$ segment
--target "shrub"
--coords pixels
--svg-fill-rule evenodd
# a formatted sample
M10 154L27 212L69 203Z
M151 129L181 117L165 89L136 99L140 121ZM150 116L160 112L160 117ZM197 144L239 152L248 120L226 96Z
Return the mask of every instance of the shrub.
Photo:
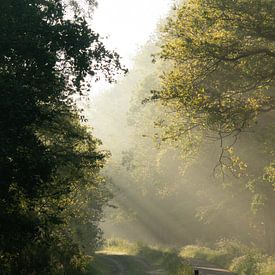
M206 247L202 247L194 245L188 245L181 250L180 255L181 256L187 258L195 258L207 261L207 262L219 265L220 266L224 266L227 264L228 260L227 254L224 251L216 250Z
M260 274L261 268L261 264L264 260L264 256L262 254L255 252L252 251L247 254L233 259L232 263L230 266L230 270L236 272L240 275L253 275Z
M261 264L261 274L266 275L274 275L275 273L275 256L271 257L266 258L266 261Z

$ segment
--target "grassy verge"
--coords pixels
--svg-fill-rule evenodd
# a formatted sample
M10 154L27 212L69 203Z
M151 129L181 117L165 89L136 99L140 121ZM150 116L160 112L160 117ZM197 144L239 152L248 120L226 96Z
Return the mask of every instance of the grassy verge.
M182 248L180 252L180 256L184 258L190 258L199 259L204 261L221 267L226 268L241 275L275 275L275 261L274 257L268 257L260 251L255 248L248 247L235 240L223 240L217 243L213 248L202 246L194 245L190 245Z
M104 244L101 251L113 253L111 252L120 253L124 253L128 255L136 255L138 252L140 243L132 243L126 240L119 239L115 239L111 238L113 239L107 239Z

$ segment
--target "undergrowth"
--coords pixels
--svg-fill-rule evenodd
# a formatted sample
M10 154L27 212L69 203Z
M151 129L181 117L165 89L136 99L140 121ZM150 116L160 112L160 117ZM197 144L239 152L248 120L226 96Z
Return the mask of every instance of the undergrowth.
M269 257L254 247L249 247L236 240L222 240L217 242L214 247L210 248L205 246L193 245L189 245L182 248L180 252L180 256L184 258L190 258L199 259L204 261L221 267L226 268L234 272L239 275L275 275L275 260L273 257Z

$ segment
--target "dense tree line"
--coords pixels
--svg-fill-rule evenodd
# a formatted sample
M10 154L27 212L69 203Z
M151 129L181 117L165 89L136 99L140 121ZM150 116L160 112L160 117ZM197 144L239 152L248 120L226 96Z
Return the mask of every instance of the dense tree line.
M0 27L1 31L0 54L0 83L2 98L0 105L1 114L0 125L0 139L1 143L0 166L0 274L52 274L59 272L69 274L76 274L83 268L83 262L81 241L85 238L86 250L92 253L100 242L101 234L98 224L102 216L102 208L107 202L110 195L99 173L104 164L107 153L98 150L99 141L92 136L90 130L81 123L82 116L74 102L74 96L84 94L88 88L85 83L86 76L96 76L98 72L102 72L111 81L115 72L121 69L118 55L107 50L99 39L99 35L91 30L77 5L70 6L63 1L57 0L3 0L0 4ZM91 6L96 3L90 1Z
M251 191L251 198L252 210L258 213L256 225L258 229L264 237L267 250L273 253L275 248L274 232L275 228L275 220L273 210L275 201L274 190L274 124L274 117L275 45L274 35L275 25L274 21L275 9L274 1L267 0L257 1L243 0L233 1L203 0L191 0L176 7L174 13L169 19L162 32L160 58L170 62L171 67L162 77L162 87L153 92L152 99L161 101L167 109L176 114L176 121L171 123L164 120L158 125L166 129L165 134L167 139L177 139L188 132L193 134L200 133L203 140L217 140L220 144L220 152L214 172L223 176L225 181L234 182L232 175L239 178L236 191L241 188ZM244 133L248 131L253 131L253 133Z

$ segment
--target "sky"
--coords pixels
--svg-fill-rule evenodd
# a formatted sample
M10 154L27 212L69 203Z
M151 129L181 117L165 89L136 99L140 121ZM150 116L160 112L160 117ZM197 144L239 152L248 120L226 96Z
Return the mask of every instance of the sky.
M104 41L107 47L118 52L122 58L122 62L126 67L130 69L132 65L132 59L140 46L146 43L150 36L154 31L160 19L165 17L168 12L173 0L98 0L98 6L94 11L92 23L93 29L99 33L103 38L108 37ZM105 88L109 84L101 82L96 85L96 90Z

